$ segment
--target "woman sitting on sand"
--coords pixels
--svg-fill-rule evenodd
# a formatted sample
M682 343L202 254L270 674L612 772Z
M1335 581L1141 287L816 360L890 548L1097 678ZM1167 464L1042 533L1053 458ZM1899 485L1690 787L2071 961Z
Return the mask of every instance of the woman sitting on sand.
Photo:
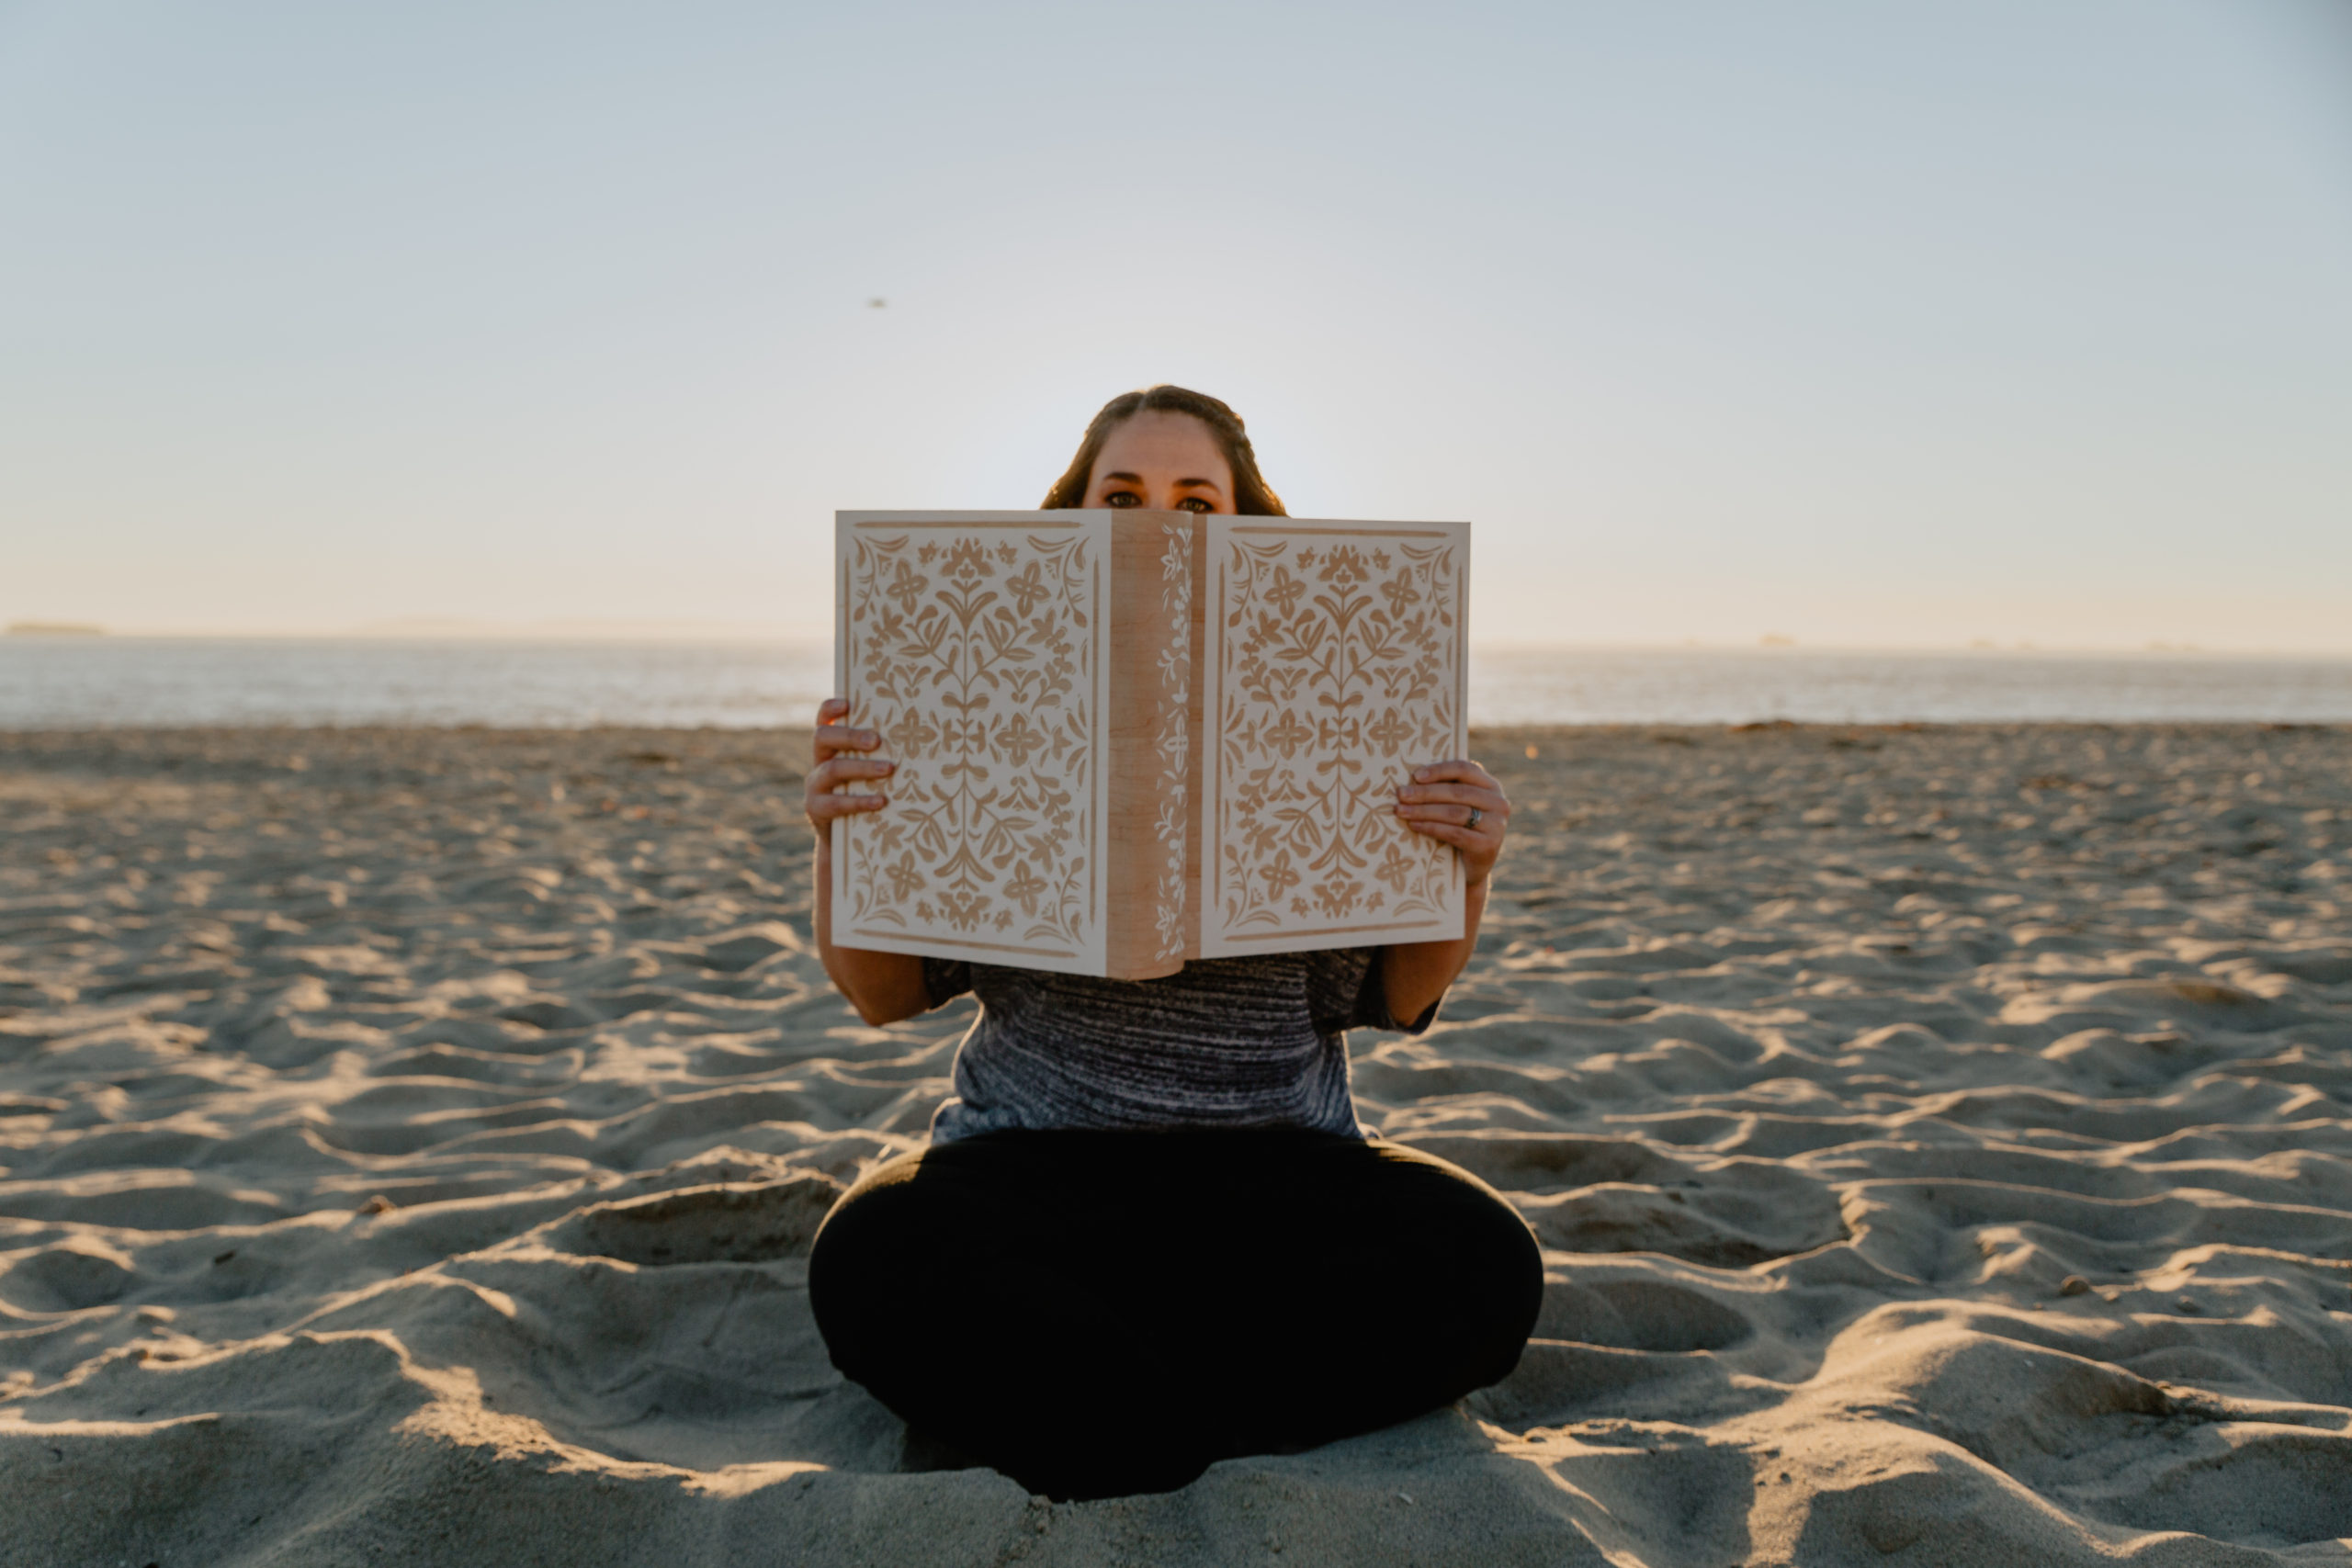
M1525 1224L1489 1187L1446 1162L1363 1135L1350 1100L1345 1030L1424 1031L1469 954L1510 811L1498 782L1470 761L1436 761L1399 793L1398 818L1464 857L1466 932L1462 940L1196 961L1162 979L1122 981L836 947L826 919L830 822L887 807L882 793L835 793L887 779L892 764L863 757L879 737L842 726L848 705L837 697L820 708L806 808L818 833L815 931L829 976L871 1024L908 1019L969 989L981 1001L925 1150L884 1163L841 1199L815 1240L808 1288L833 1363L925 1436L1057 1498L1174 1489L1222 1458L1316 1446L1436 1409L1510 1372L1532 1329L1543 1288L1540 1252ZM1237 415L1217 399L1162 385L1116 398L1098 414L1044 508L1135 507L1283 516Z

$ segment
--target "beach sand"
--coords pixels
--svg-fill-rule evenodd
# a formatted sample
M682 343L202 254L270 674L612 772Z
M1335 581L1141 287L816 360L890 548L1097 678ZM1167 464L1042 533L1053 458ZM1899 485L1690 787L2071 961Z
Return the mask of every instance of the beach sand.
M1355 1089L1366 1125L1460 1162L1506 1191L1543 1237L1550 1283L1537 1337L1507 1383L1401 1427L1311 1452L1223 1463L1181 1494L1054 1506L989 1471L931 1469L889 1414L831 1371L805 1306L806 1241L842 1182L922 1137L971 1004L876 1031L834 999L808 947L801 736L757 732L135 731L0 735L0 1561L10 1564L1404 1563L2199 1564L2352 1562L2352 730L2243 727L1496 730L1476 741L1518 806L1480 955L1426 1037L1356 1036ZM1110 1445L1155 1416L1136 1406L1087 1437Z

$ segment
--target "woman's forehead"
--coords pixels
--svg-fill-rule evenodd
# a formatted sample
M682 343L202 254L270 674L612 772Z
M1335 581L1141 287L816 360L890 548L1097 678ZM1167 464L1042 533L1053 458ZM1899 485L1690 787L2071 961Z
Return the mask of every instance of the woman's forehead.
M1151 410L1140 412L1108 433L1097 459L1097 471L1182 468L1186 475L1216 479L1220 484L1230 479L1229 467L1215 434L1204 422L1190 414L1171 411Z

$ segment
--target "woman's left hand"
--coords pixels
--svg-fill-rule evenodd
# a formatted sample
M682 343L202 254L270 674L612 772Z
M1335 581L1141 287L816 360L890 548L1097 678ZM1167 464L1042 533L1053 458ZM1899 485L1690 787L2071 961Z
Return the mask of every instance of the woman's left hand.
M1412 783L1399 789L1396 815L1412 829L1454 847L1462 853L1465 880L1474 886L1487 878L1498 858L1508 824L1510 807L1498 782L1478 765L1466 760L1450 760L1415 769Z

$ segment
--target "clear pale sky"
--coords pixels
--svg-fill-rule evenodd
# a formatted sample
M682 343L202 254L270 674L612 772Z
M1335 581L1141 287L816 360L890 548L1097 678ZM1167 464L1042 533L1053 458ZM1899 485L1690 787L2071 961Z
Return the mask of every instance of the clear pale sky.
M1475 635L1492 641L1811 643L2352 649L2352 7L2338 0L1704 0L1523 4L275 5L0 1L0 618L88 618L119 629L334 630L404 618L753 624L821 635L834 508L1034 506L1105 397L1160 378L1223 395L1250 419L1268 476L1299 515L1473 519Z

